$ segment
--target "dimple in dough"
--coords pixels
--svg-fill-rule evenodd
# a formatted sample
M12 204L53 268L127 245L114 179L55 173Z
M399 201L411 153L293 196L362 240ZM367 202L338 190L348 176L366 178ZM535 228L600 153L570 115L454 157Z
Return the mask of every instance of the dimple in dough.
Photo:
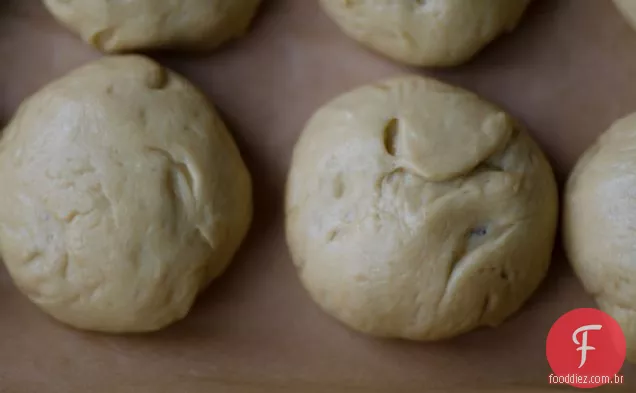
M399 62L417 66L453 66L466 62L496 37L515 28L531 0L320 0L323 8L347 35L364 45Z
M239 37L245 34L257 10L260 0L145 0L123 1L99 0L43 0L44 4L56 19L80 36L88 43L105 52L124 52L147 49L173 49L202 50L213 49L231 39Z
M436 340L453 337L481 326L496 326L520 307L539 285L549 266L557 219L557 191L551 167L536 144L506 113L469 92L436 81L415 76L402 76L353 90L337 98L318 110L308 123L294 150L286 191L286 232L289 248L301 279L311 296L325 311L353 329L372 335L420 340Z
M636 250L634 246L634 229L636 225L636 120L636 113L615 122L584 154L575 167L567 183L564 202L563 240L570 263L587 292L592 295L601 309L615 318L622 328L627 342L627 360L636 363L636 264Z
M251 179L230 134L204 96L182 77L143 57L135 56L114 56L85 65L45 87L23 103L5 131L0 146L0 250L8 270L16 285L36 304L56 319L81 329L116 333L153 331L184 318L198 293L227 267L245 235L252 216Z

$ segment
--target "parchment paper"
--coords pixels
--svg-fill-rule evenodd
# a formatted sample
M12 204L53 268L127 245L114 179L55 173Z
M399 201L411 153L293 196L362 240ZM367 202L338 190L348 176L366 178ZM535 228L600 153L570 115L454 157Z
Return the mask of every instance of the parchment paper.
M141 336L118 337L78 332L54 322L29 303L12 285L4 269L0 267L0 392L76 393L179 392L461 392L470 391L533 392L558 388L547 384L550 370L545 357L545 339L552 322L572 308L593 306L568 268L558 247L550 277L526 306L500 329L482 330L445 343L423 344L370 339L353 333L322 313L308 298L297 279L284 242L282 219L283 187L292 147L306 120L317 107L345 90L383 77L408 72L428 73L471 89L507 109L524 122L549 155L561 181L582 151L618 117L636 110L636 33L627 26L609 0L536 0L516 32L496 41L466 66L441 71L406 69L366 51L344 36L319 10L316 0L267 0L249 36L217 52L200 56L169 54L152 56L195 82L216 104L231 127L254 177L256 222L232 268L203 295L189 317L163 332ZM0 0L0 121L5 123L22 100L56 77L100 55L53 21L38 0ZM623 391L635 391L636 369L625 365Z

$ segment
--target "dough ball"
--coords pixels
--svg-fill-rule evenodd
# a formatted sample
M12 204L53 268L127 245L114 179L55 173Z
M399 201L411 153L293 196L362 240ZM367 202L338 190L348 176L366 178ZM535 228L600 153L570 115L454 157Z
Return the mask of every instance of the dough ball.
M577 164L568 181L565 195L563 236L565 246L571 265L588 293L592 295L602 310L614 317L622 327L627 341L628 359L636 363L636 264L635 232L636 221L636 113L618 121L590 147Z
M81 67L47 86L24 102L6 130L0 143L0 250L9 272L17 286L36 304L55 318L80 329L110 332L139 332L156 330L182 318L187 314L197 294L226 268L246 233L251 219L251 179L230 134L204 96L184 79L146 58L135 56L108 57Z
M353 329L376 336L424 340L444 339L484 326L497 326L523 304L542 281L550 263L557 218L557 192L551 168L536 144L506 113L469 92L431 79L405 76L356 89L336 99L322 108L312 117L294 149L286 193L286 233L292 256L302 281L315 301L326 311Z
M614 2L617 7L619 11L626 19L629 24L634 28L636 28L636 0L614 0Z
M346 34L364 45L397 61L416 66L451 66L466 62L496 37L515 28L530 1L526 0L320 0L324 9Z
M119 52L152 49L171 48L197 50L213 49L227 41L245 34L261 0L129 0L125 1L97 0L42 0L46 6L56 19L81 36L83 40L105 52Z

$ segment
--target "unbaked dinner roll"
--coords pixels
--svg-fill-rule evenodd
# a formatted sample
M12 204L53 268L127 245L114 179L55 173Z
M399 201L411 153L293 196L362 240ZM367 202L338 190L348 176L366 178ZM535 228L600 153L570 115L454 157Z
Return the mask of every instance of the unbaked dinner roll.
M515 28L531 0L320 0L324 9L346 34L364 45L397 61L416 66L453 66L467 61L498 36Z
M541 151L519 124L500 109L469 92L436 81L415 76L403 76L356 89L337 98L318 110L308 123L295 147L286 190L286 232L289 248L301 279L311 296L324 310L352 328L371 335L419 340L437 340L451 337L482 326L496 326L521 307L543 279L550 263L557 219L557 192L552 170Z
M243 35L247 30L261 0L170 0L43 0L44 4L56 19L80 36L88 43L105 52L117 52L165 48L199 50L214 49L224 42Z
M227 267L245 235L251 220L251 179L231 136L205 97L182 77L145 58L136 56L109 57L81 67L47 86L24 102L6 129L0 142L0 250L7 268L17 287L42 309L60 321L81 329L109 332L141 332L157 330L184 317L200 291Z
M567 183L565 198L563 236L565 246L571 265L588 293L592 295L601 309L615 318L622 327L626 339L628 360L636 362L636 193L636 113L616 122L589 148L578 162Z

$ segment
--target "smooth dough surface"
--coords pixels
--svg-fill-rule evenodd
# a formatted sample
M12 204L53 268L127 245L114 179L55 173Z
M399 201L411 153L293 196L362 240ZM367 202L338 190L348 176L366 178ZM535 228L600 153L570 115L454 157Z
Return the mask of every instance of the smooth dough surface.
M229 40L245 34L261 0L136 0L132 1L92 0L42 0L46 6L56 19L72 30L88 43L105 52L123 52L146 49L186 49L199 50L212 49Z
M466 62L496 37L515 28L531 0L324 0L320 0L324 9L346 34L364 45L399 62L419 66L453 66Z
M617 320L623 329L626 338L628 360L636 363L636 250L634 241L636 222L636 113L615 122L586 152L578 162L567 183L564 208L563 237L569 260L586 291L594 297L599 307Z
M426 340L445 339L486 325L496 326L522 305L543 279L550 262L557 218L557 192L551 168L536 144L507 114L473 94L437 81L413 76L403 76L353 90L324 105L310 120L295 147L286 190L286 234L292 256L302 281L315 301L326 311L353 329L376 336Z
M53 317L77 328L109 332L139 332L157 330L185 316L199 292L226 268L246 233L251 219L251 179L230 134L205 97L182 77L143 57L135 56L107 57L79 68L45 87L23 103L6 129L0 142L0 250L9 272L17 286L34 302Z

